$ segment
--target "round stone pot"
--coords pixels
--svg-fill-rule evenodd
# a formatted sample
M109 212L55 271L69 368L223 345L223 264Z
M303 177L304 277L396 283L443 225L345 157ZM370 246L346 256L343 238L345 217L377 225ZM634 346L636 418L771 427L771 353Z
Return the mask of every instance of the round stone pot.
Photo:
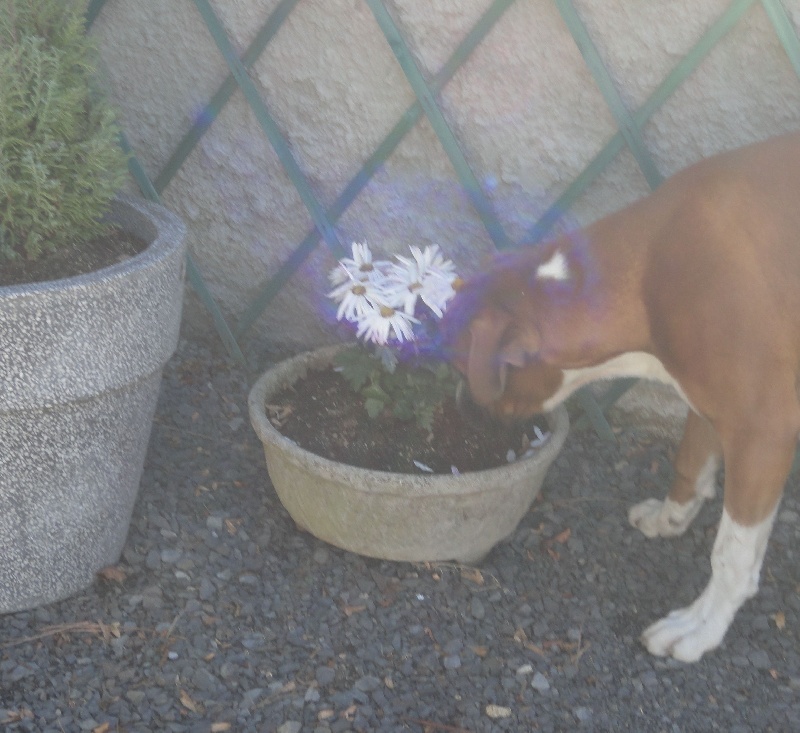
M540 490L545 474L564 442L570 424L563 406L548 417L551 433L549 440L530 458L492 469L455 475L403 474L371 470L335 462L307 451L282 435L269 421L265 408L272 396L310 370L326 367L339 347L330 347L298 355L265 372L251 389L248 406L252 424L263 444L270 479L284 507L300 527L332 545L363 555L383 559L414 562L454 560L470 564L480 560L497 544L512 533Z
M125 542L141 476L164 364L176 348L181 317L185 252L185 226L165 208L134 198L119 197L113 204L110 220L150 244L146 250L133 258L89 274L36 284L0 287L0 599L0 613L16 611L62 599L91 585L98 570L117 562Z

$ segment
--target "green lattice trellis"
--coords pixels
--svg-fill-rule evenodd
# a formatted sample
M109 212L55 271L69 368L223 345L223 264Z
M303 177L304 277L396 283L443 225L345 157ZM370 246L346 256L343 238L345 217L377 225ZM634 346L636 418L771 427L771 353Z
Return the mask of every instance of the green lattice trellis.
M280 0L241 58L236 53L209 0L192 0L231 72L207 104L203 114L185 134L161 171L151 182L134 155L131 159L131 172L146 197L156 201L236 90L240 89L311 216L314 226L279 269L262 282L257 294L235 324L228 323L190 255L187 264L188 279L212 317L229 354L246 364L239 342L314 249L323 241L338 258L345 252L334 225L422 115L426 116L494 245L499 249L518 245L509 239L463 152L435 97L515 0L495 0L438 72L427 81L383 0L365 0L417 98L328 209L321 204L294 157L291 149L248 73L300 0ZM657 187L663 179L643 142L642 131L644 124L753 5L761 3L796 73L800 76L800 44L781 0L733 0L686 56L680 61L639 109L630 111L623 102L589 34L570 0L548 0L554 3L580 51L617 124L619 130L522 239L533 244L546 237L559 218L625 147L631 151L651 188ZM587 418L602 436L613 436L603 413L635 380L619 380L599 402L585 389L577 394ZM90 0L86 19L90 26L108 0ZM132 153L123 134L122 145Z

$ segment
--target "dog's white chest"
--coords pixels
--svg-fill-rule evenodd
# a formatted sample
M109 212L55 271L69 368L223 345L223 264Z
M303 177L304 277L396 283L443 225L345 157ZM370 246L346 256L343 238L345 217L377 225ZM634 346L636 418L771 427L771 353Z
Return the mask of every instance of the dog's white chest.
M654 355L644 352L629 352L615 357L605 362L595 365L578 369L563 369L563 381L556 393L543 404L545 411L549 411L562 402L577 389L592 382L623 377L634 377L655 381L673 386L685 402L690 403L678 383L669 373L660 361Z

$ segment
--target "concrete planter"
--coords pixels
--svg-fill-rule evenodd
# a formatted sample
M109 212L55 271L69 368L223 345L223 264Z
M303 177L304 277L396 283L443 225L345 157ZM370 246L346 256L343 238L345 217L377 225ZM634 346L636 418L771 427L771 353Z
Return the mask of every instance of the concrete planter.
M561 407L550 416L551 437L534 457L494 469L458 475L410 475L369 470L338 463L310 453L282 435L267 419L265 406L274 394L312 369L328 366L338 347L331 347L295 356L261 375L249 394L250 421L263 444L269 475L279 498L297 524L319 538L341 548L367 556L398 561L434 561L455 560L468 563L480 560L497 544L513 532L540 489L545 474L563 444L569 425L566 411Z
M123 549L138 489L160 384L162 367L176 347L182 307L186 227L163 207L122 196L114 202L111 220L151 244L135 258L86 275L30 285L0 287L0 583L0 613L12 612L62 599L91 585L98 570L117 561Z

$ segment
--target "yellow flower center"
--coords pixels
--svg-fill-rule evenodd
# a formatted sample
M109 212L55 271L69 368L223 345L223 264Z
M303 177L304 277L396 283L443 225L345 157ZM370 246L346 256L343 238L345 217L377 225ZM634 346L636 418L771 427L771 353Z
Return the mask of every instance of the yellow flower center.
M357 284L352 287L351 291L352 295L361 296L365 295L367 291L365 287L361 284Z
M380 315L385 318L391 318L395 314L395 310L392 308L381 304L380 311Z

